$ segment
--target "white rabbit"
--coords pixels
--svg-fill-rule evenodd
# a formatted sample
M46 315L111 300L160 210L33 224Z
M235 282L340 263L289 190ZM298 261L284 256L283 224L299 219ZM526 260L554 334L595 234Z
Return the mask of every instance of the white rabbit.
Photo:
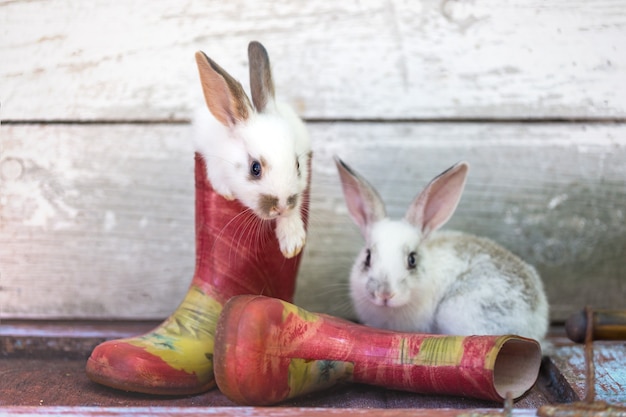
M367 243L358 256L352 269L350 280L351 297L358 317L366 325L394 330L459 335L484 335L515 334L543 341L548 325L548 305L542 283L535 269L502 247L487 239L452 231L436 231L451 217L461 197L469 166L464 162L456 164L432 180L412 202L403 220L392 220L386 217L385 207L378 193L369 183L339 159L335 158L345 198L350 215L360 229Z
M208 178L216 192L228 199L236 199L249 208L260 218L266 220L276 220L276 235L284 257L295 257L301 250L305 242L306 234L301 215L301 208L309 174L308 163L311 152L308 133L302 121L288 105L276 101L268 54L260 43L252 41L248 48L251 94L253 107L239 82L232 77L217 64L200 51L195 55L205 100L210 113L204 107L195 119L194 143L196 150L205 158Z

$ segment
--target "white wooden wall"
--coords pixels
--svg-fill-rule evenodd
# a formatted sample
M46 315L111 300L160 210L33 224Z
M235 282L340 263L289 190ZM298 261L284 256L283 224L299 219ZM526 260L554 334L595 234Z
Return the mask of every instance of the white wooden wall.
M0 0L0 318L163 318L174 309L187 289L193 270L193 163L189 119L201 96L193 54L200 48L247 85L247 43L256 38L269 49L278 94L293 104L309 124L315 153L312 192L312 222L295 301L306 308L351 317L346 281L352 261L362 242L346 212L331 155L339 155L375 183L394 215L401 215L411 199L429 179L457 160L466 159L473 165L465 195L449 226L493 238L536 265L545 281L555 321L590 303L597 307L625 308L626 291L626 3L622 0L586 1L498 0L276 1L245 0L196 2L132 0L122 2L66 0L40 2Z

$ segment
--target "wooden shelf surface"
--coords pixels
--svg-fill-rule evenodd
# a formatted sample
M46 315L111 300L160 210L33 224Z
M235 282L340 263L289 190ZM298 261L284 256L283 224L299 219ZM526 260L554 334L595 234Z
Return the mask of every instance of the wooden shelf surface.
M130 393L107 388L90 381L84 372L85 362L93 347L104 340L140 334L155 326L157 322L143 322L3 321L0 326L0 411L6 414L22 415L39 414L58 415L79 414L98 415L143 414L206 415L226 416L235 415L324 415L349 413L355 415L376 411L375 415L387 416L418 415L424 410L441 415L455 415L464 410L484 414L501 413L503 404L464 398L415 394L356 384L344 384L325 391L312 394L270 408L238 407L216 389L199 395L176 397L166 397ZM543 361L540 376L535 386L513 405L514 414L525 414L546 404L569 403L581 400L585 396L583 346L573 344L562 336L562 329L553 329L554 354ZM623 369L626 362L626 342L595 342L595 350L597 399L617 404L626 402L626 373Z

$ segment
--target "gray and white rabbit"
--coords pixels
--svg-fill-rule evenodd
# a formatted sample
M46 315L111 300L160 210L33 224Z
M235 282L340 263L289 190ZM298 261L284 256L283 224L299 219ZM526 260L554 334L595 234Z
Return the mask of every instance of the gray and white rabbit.
M359 319L366 325L400 331L461 335L482 335L515 334L543 341L548 327L548 305L542 282L535 269L510 252L488 239L453 231L437 231L449 220L457 206L464 188L469 165L464 162L458 163L434 178L413 201L403 220L392 220L387 217L384 204L376 190L362 177L338 158L335 158L347 207L352 218L359 227L366 243L353 265L350 280L351 299Z
M309 137L304 124L291 107L276 100L268 53L259 42L252 41L248 48L252 104L239 82L201 51L195 54L205 101L210 113L204 107L195 116L194 143L196 150L205 158L208 178L216 192L228 199L237 199L263 220L276 220L276 235L284 257L293 257L301 251L306 239L306 233L301 214L302 203L309 176L308 162L311 152Z

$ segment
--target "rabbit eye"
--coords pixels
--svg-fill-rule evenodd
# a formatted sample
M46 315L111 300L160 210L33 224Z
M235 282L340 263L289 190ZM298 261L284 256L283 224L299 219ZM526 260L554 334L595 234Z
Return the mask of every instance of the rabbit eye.
M407 264L409 269L415 269L417 265L417 255L415 252L411 252L408 256L407 260Z
M365 267L368 268L370 267L371 259L371 251L368 249L367 248L366 255L366 256L364 264Z
M261 163L257 160L253 160L250 164L250 174L253 179L258 179L261 177L262 171L262 167Z

